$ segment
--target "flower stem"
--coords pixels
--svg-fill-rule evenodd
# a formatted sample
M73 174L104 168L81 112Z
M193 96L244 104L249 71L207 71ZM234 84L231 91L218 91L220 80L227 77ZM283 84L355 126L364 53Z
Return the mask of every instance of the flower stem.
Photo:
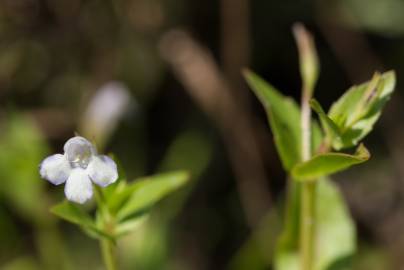
M315 227L316 219L315 221L316 181L310 181L302 183L301 208L300 235L301 261L301 270L314 270L315 239L316 234ZM310 97L307 94L308 91L304 89L303 92L301 117L302 139L302 160L307 161L311 156L311 112L309 102Z
M100 247L104 263L107 270L117 270L116 250L114 241L110 238L104 237L99 240L100 242ZM112 222L112 218L108 208L105 202L104 195L100 187L96 186L94 188L96 197L97 205L97 211L100 215L104 227L107 231L113 235L114 229L114 223Z
M101 239L100 241L100 245L103 258L105 265L107 270L117 270L116 256L115 251L115 246L113 242L111 240L107 239Z
M315 209L316 201L316 182L308 182L303 184L302 190L301 203L301 210L300 235L301 261L301 270L310 270L314 269L315 238L316 234L316 227L315 229L316 221Z
M317 56L313 39L310 33L300 24L296 24L293 28L294 35L298 46L300 62L300 67L303 87L302 88L301 113L301 159L303 162L308 160L312 157L311 148L311 111L309 102L312 97L314 89L317 79L319 70ZM314 180L302 183L301 196L301 208L300 231L300 248L301 270L314 270L314 264L315 245L316 235L316 208L316 181Z

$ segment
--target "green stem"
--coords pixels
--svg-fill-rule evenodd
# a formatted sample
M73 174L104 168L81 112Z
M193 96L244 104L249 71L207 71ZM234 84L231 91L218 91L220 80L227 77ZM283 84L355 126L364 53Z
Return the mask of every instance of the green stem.
M99 211L101 219L103 223L104 229L106 229L109 233L113 234L114 230L114 223L108 208L105 201L104 195L100 187L96 186L94 188L95 192L97 204L97 211ZM105 266L107 270L116 270L117 268L116 252L115 247L115 243L110 239L105 237L100 240L100 246L103 259Z
M311 111L309 102L313 94L318 75L318 61L313 38L309 32L300 24L296 24L293 29L295 37L299 50L301 75L303 83L301 107L301 148L301 159L303 162L308 160L312 157L311 148ZM300 231L300 248L301 270L314 270L314 261L316 234L316 211L315 207L316 203L316 182L315 180L302 183L301 196L301 208Z
M316 217L315 213L316 211L315 207L316 203L316 182L308 182L303 184L302 190L301 201L301 220L300 224L301 228L300 230L301 260L301 270L310 270L314 269L315 240L316 232Z
M315 226L316 221L315 214L316 181L310 181L302 184L301 205L300 235L301 263L301 270L314 270L315 239L316 235ZM301 120L302 134L302 160L305 161L310 159L311 155L311 143L310 145L311 137L311 111L309 105L309 97L307 89L302 90L303 91Z
M117 270L116 256L115 253L115 246L113 242L111 240L107 239L103 239L101 240L100 241L100 245L103 258L105 265L107 270Z

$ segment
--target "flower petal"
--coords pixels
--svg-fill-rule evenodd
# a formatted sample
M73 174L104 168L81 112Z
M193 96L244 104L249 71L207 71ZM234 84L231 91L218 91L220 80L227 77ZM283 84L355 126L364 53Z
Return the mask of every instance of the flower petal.
M67 200L82 204L88 200L92 197L93 191L92 183L85 170L80 168L76 168L71 171L70 177L67 179L65 187L65 193Z
M98 156L94 156L88 166L87 171L92 181L98 185L104 187L115 182L118 178L118 174L117 167L116 163L109 157L104 155L100 155Z
M55 185L57 185L61 184L65 182L69 176L71 169L70 165L66 158L65 159L64 155L59 154L55 154L50 156L43 160L41 164L40 165L40 173L41 177L47 180Z
M82 167L83 169L87 168L92 156L96 155L96 150L94 146L90 142L84 138L79 136L77 136L70 139L65 143L64 147L65 155L67 159L70 163L72 167Z
M65 143L64 147L64 151L67 152L70 150L68 149L72 147L75 148L87 148L92 152L90 153L94 155L96 154L96 150L92 143L87 140L86 138L80 136L76 136L71 138Z

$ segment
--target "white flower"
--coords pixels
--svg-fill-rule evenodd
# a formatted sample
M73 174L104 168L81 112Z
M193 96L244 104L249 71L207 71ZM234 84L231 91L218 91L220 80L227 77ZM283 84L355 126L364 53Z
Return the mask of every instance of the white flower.
M104 155L97 155L96 149L89 141L82 137L77 136L68 140L64 146L64 154L58 154L52 155L43 160L40 166L40 176L55 185L59 185L66 182L65 187L65 194L68 200L82 204L92 197L93 191L92 182L100 186L104 187L115 182L118 178L117 165L112 159Z

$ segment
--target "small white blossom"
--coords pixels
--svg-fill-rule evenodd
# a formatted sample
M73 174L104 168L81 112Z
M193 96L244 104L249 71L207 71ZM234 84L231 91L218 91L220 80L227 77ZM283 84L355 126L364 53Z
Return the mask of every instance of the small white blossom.
M66 182L65 187L65 194L68 200L82 204L91 198L93 194L92 182L100 186L104 187L115 182L118 178L117 165L112 159L104 155L98 155L94 146L89 141L82 137L77 136L68 140L64 146L64 154L58 154L52 155L43 160L40 166L40 176L53 184L58 185Z

